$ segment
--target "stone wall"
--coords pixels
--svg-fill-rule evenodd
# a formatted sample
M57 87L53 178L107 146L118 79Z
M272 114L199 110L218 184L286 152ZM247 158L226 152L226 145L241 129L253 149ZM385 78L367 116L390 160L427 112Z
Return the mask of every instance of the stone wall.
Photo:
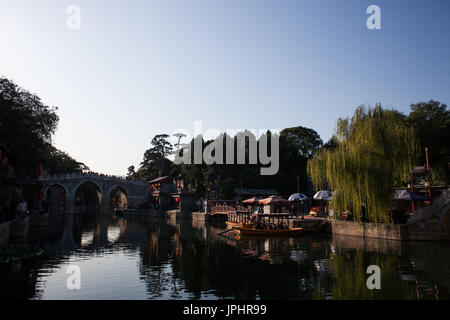
M408 228L408 240L450 240L450 188L441 194L437 199L433 201L432 205L423 207L415 211L410 219L409 219L407 224Z
M192 216L191 212L184 214L179 212L181 211L177 210L168 210L167 213L167 215L169 219L169 223L173 225L176 225L177 223L178 222L185 219L189 219L193 217Z
M289 219L289 227L299 227L303 228L304 231L321 232L330 232L331 230L331 221L330 219L320 218L313 218L315 219L307 218L302 219L300 218L296 218L294 219Z
M182 192L180 195L179 209L182 214L190 214L193 205L196 200L196 194L194 193Z
M407 229L406 225L393 225L370 223L362 223L346 221L335 220L331 220L331 230L333 234L341 235L356 236L366 238L375 238L397 240L402 240L406 239Z
M146 204L148 201L148 199L146 198L133 198L129 197L131 198L127 198L127 203L128 207L138 208L142 205Z
M208 213L205 214L204 212L192 212L192 225L197 227L206 225L204 224L210 221L210 214Z
M450 188L441 194L441 196L433 201L432 205L426 206L416 210L406 224L394 224L390 225L386 224L364 223L351 222L335 220L331 221L332 234L355 236L366 238L374 238L398 240L423 240L446 241L450 241Z

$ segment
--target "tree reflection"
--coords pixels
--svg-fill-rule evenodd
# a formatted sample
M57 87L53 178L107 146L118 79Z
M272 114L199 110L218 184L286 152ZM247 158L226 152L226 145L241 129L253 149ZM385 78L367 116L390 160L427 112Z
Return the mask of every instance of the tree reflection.
M413 287L407 282L401 280L398 275L398 271L399 257L396 256L370 253L359 250L341 250L337 249L330 257L329 261L332 274L331 283L331 291L334 299L360 299L364 300L381 299L413 299L415 295ZM381 289L377 289L369 290L366 284L367 279L371 274L366 273L367 267L371 265L375 265L380 267L381 275Z
M35 259L14 264L0 265L0 296L39 299L46 296L46 278L61 269L70 260L93 260L108 255L114 260L116 256L137 261L138 275L144 286L147 299L183 299L226 298L246 300L261 299L449 299L450 274L449 265L450 249L445 244L378 241L358 238L305 235L297 238L225 238L220 235L222 228L210 225L195 227L189 222L168 224L163 219L90 215L58 216L50 217L47 237L37 237L39 244L45 251L44 255ZM381 270L381 290L369 290L366 285L367 277L366 270L369 265L378 265ZM129 294L135 296L136 292L124 292L122 288L114 288L122 299ZM89 272L103 272L103 266L100 262L97 267ZM110 271L113 278L121 269L120 265ZM124 279L134 280L134 275L123 274Z

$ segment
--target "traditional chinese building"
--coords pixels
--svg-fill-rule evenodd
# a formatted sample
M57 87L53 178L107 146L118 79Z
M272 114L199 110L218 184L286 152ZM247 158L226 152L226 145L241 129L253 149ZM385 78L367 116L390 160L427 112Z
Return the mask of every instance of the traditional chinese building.
M190 213L193 205L197 197L196 190L184 185L184 182L181 176L174 179L169 176L162 176L148 182L148 183L151 190L152 202L160 211L172 210L176 210L180 213Z
M168 176L162 176L148 182L151 194L151 201L155 208L163 211L169 209L169 204L170 194L176 191L176 186L174 183L172 178Z
M235 188L234 191L234 196L236 200L243 200L248 199L253 197L264 198L268 197L272 195L279 195L279 193L274 189L245 189Z

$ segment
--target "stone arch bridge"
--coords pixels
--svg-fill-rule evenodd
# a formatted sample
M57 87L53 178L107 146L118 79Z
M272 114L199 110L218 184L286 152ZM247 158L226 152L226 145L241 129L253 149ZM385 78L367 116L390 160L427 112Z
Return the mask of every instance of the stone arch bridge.
M44 195L46 195L50 187L57 186L61 187L65 193L65 212L69 213L74 211L75 201L77 191L83 184L90 183L95 185L100 196L100 209L103 214L109 212L109 201L112 191L117 188L124 192L127 199L128 204L134 207L138 206L148 201L148 186L146 182L142 180L134 180L121 177L104 175L103 174L81 173L75 173L71 174L53 175L40 177L38 180L42 183Z

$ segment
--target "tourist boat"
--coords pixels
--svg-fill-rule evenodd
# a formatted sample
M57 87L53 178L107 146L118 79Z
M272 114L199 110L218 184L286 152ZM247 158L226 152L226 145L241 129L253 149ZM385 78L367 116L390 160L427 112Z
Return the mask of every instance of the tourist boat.
M239 222L227 221L225 222L228 228L232 228L241 227L251 228L253 227L253 223L245 223Z
M242 235L250 235L255 236L253 235L272 236L292 236L300 234L303 230L302 228L277 229L258 229L246 227L241 226L243 227L234 227L234 229L238 231Z
M251 215L252 213L244 208L238 206L234 211L230 210L228 211L227 216L227 221L225 222L228 228L241 227L245 227L252 228L253 226L253 222L251 222Z

